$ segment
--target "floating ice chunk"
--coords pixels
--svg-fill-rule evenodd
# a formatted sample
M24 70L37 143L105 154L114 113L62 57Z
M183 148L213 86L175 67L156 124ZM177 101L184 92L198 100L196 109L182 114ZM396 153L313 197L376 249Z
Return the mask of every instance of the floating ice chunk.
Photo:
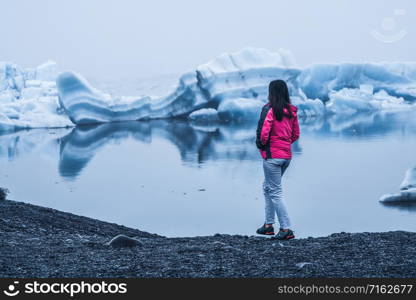
M242 98L238 98L234 99L228 99L220 103L218 109L218 113L221 120L228 121L256 120L259 117L261 110L265 103L259 100L254 99Z
M212 108L206 108L202 109L192 112L188 117L191 121L200 122L211 123L219 121L218 113L217 110L216 110Z
M10 63L4 63L0 62L0 111L1 115L0 122L0 130L6 130L24 128L51 127L64 127L73 125L67 116L59 111L56 86L54 82L57 71L56 64L50 61L34 69L21 69L17 65Z
M414 105L407 103L406 102L402 97L398 97L390 96L386 91L382 90L380 90L380 91L374 94L372 102L379 105L379 109L390 110L395 110L410 109L414 107Z
M405 190L400 191L399 193L391 194L386 194L384 195L380 198L380 202L385 203L404 202L411 202L416 201L416 188L413 189Z
M56 98L52 97L41 97L35 100L31 99L22 99L1 105L0 130L12 127L16 129L27 128L45 128L64 127L73 126L73 124L65 114L60 114L57 110Z
M324 104L321 100L317 99L313 100L309 99L303 99L299 97L292 97L291 100L293 105L297 106L298 110L297 114L298 114L299 117L307 117L305 118L321 116L325 113L325 108Z
M400 186L400 189L403 190L413 189L416 188L416 165L415 167L408 170L407 171L404 179Z
M356 89L344 88L338 91L334 91L329 94L330 99L326 106L328 112L339 114L354 114L358 112L369 112L384 109L407 109L413 106L408 103L406 103L404 99L400 97L396 97L389 95L385 90L381 90L374 94L372 92L374 88L370 85L360 85L360 88Z
M81 77L72 72L65 72L60 74L57 80L57 85L59 93L59 99L60 103L71 120L76 124L81 124L98 123L144 119L149 117L150 107L150 97L144 97L140 98L126 97L118 99L113 99L108 95L100 92L94 89Z
M383 89L390 95L397 97L402 97L406 100L416 100L416 90L415 86L416 76L416 62L393 62L389 63L352 63L330 64L315 64L303 70L297 80L299 86L305 94L307 98L313 99L318 98L324 101L328 101L331 92L338 91L344 88L357 89L363 84L372 85L375 91Z
M328 102L326 107L329 112L337 114L354 114L358 112L368 112L378 110L376 109L380 108L371 101L371 96L359 89L351 89L345 88L338 91L330 93L330 101Z
M400 192L395 194L387 194L382 196L380 200L382 202L399 202L416 201L416 167L414 167L406 171L405 177L403 181L400 186Z

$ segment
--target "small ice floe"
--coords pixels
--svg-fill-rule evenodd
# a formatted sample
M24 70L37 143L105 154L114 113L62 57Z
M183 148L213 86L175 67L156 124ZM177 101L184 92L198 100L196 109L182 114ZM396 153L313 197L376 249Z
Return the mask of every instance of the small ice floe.
M399 193L390 194L386 194L381 197L380 202L393 204L394 203L401 203L416 202L416 166L406 171L404 179L400 186L400 190Z
M218 114L217 110L212 108L205 108L194 111L188 117L188 119L194 122L199 123L212 123L217 122L219 121Z

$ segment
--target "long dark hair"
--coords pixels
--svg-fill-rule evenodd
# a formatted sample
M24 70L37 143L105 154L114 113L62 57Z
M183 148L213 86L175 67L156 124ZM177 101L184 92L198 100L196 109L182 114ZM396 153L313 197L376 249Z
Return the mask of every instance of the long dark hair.
M272 80L269 85L269 94L268 99L271 106L276 119L280 122L285 116L291 118L292 116L290 106L290 101L288 88L286 82L282 80ZM286 113L284 110L286 107Z

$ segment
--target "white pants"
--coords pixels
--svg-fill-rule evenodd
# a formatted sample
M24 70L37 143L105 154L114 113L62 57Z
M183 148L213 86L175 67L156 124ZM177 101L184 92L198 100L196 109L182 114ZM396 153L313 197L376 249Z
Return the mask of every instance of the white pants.
M287 210L283 201L283 196L281 183L281 179L285 171L290 163L290 159L268 159L263 160L263 167L265 179L263 185L263 189L265 200L265 224L274 224L275 220L275 214L277 215L281 230L282 229L289 229L291 225Z

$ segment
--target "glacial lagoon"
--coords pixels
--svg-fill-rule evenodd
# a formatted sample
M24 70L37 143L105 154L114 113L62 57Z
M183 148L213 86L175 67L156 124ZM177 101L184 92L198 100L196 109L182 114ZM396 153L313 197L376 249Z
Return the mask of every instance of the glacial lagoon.
M254 144L256 122L226 124L197 124L182 120L155 120L153 121L125 122L69 128L24 130L0 134L0 186L10 189L9 198L140 229L169 237L207 235L218 233L252 235L263 221L264 207L261 186L263 178L261 159ZM397 192L406 170L416 164L416 111L406 111L326 117L301 120L301 138L293 146L294 157L283 181L285 198L295 231L298 237L321 236L343 231L350 232L402 230L416 231L416 206L411 204L386 206L378 202L383 194Z

